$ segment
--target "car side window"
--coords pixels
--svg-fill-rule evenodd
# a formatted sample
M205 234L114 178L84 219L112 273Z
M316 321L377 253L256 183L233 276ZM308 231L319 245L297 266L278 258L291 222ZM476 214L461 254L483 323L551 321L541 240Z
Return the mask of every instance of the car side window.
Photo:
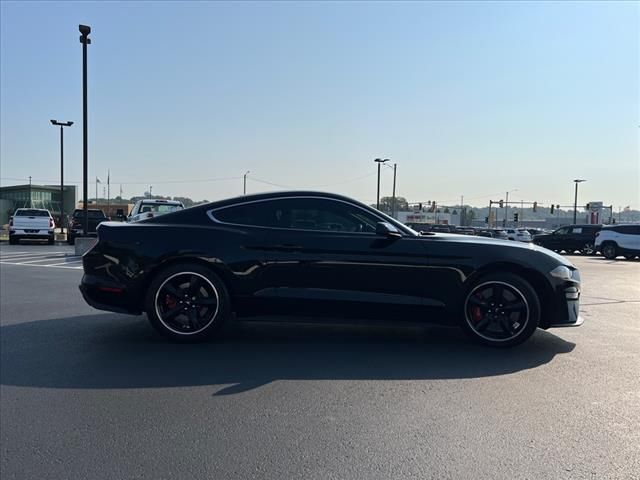
M375 232L378 219L358 207L345 203L328 199L302 198L278 199L256 202L221 208L213 211L212 215L220 222L254 226L292 229L332 231L337 232Z
M569 227L564 227L559 229L554 232L554 235L567 235L569 232Z
M581 234L583 231L584 230L580 227L573 227L572 232L574 234Z

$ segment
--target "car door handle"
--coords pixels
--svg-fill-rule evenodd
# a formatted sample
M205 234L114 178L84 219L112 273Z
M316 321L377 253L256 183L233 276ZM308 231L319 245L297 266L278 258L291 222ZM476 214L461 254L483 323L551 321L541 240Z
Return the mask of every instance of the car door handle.
M273 250L281 251L286 252L294 252L301 251L303 247L301 245L287 244L280 244L278 245L274 245L270 248Z

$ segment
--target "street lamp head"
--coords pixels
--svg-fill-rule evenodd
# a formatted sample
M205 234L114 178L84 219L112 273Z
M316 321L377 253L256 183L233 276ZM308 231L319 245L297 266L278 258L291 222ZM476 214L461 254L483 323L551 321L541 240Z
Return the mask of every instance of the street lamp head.
M85 36L89 35L91 32L91 27L86 25L79 25L79 30L82 35Z
M51 124L56 126L67 127L71 126L75 122L69 121L65 122L61 122L52 119L51 121L50 119Z
M577 183L586 182L586 180L582 179L575 179L574 182Z
M391 159L383 159L377 158L373 161L379 163L384 163L390 160Z

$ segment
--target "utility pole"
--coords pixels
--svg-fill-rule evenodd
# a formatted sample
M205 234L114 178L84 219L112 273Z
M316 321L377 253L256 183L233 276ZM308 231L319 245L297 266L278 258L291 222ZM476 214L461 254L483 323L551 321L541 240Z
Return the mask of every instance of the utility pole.
M83 211L84 215L83 224L83 231L86 236L88 230L88 133L87 92L87 46L92 43L88 36L91 32L91 27L84 25L79 25L79 30L81 34L80 39L80 43L82 43L83 71L83 199Z
M33 177L29 176L29 208L32 208L32 178Z
M149 198L152 198L152 185L150 185L149 188Z
M246 195L246 191L247 177L250 172L251 171L246 171L246 172L243 177L243 195Z

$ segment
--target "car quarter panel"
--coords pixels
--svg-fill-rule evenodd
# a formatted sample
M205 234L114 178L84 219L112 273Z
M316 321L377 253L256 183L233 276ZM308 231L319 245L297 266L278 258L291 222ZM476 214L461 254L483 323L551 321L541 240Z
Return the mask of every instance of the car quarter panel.
M130 224L107 222L98 227L99 243L83 257L84 274L83 283L92 293L97 294L100 285L109 289L122 288L122 292L102 290L101 295L112 293L110 300L121 298L121 306L133 312L143 311L144 293L153 276L162 268L178 262L196 262L205 264L221 276L232 297L252 296L257 289L261 288L260 279L264 248L263 242L265 234L264 230L247 228L239 229L217 225L172 225L145 222Z

